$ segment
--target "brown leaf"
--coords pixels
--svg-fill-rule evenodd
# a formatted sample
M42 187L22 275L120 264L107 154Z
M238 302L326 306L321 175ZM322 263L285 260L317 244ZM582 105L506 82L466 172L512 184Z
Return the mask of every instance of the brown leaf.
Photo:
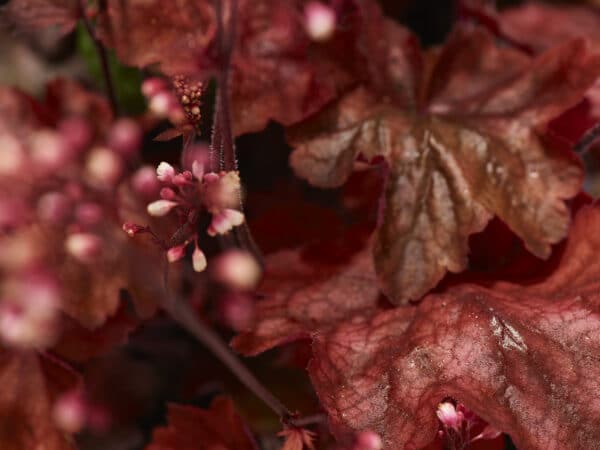
M52 402L56 393L52 380L45 375L40 359L33 353L21 353L0 349L0 382L2 386L0 397L0 447L4 450L70 450L74 448L65 435L55 427L52 417ZM70 374L62 374L70 379Z
M435 438L438 427L435 411L438 403L449 396L461 402L494 427L510 434L519 449L569 449L596 448L600 437L600 410L593 394L598 388L600 352L600 298L598 294L600 237L588 231L600 227L600 204L581 208L575 220L558 268L547 278L537 283L526 285L498 282L487 287L470 284L459 284L440 293L427 295L418 306L405 306L389 309L377 305L377 292L361 289L354 294L361 299L330 295L333 284L343 284L352 268L343 269L328 280L311 283L282 299L272 298L258 304L265 316L257 326L254 338L261 341L264 323L296 324L298 335L312 335L314 357L309 367L311 378L328 413L335 435L342 440L349 440L355 431L371 429L383 435L386 450L421 448ZM281 342L268 336L253 348L261 351ZM362 268L363 277L374 277L374 270ZM362 309L347 307L349 301L362 303ZM321 314L315 314L306 305L316 305Z
M218 397L213 402L209 410L202 410L194 407L174 404L169 405L168 419L170 424L166 427L154 430L152 443L147 446L145 450L257 450L257 446L240 417L235 410L231 400L224 397Z
M539 134L546 122L579 101L600 70L600 59L588 55L582 41L572 41L531 60L511 50L498 47L485 31L478 29L457 29L440 52L429 55L427 84L416 98L428 99L415 112L364 87L359 87L318 115L290 131L289 137L294 150L289 160L296 173L316 186L333 187L343 184L352 171L354 161L359 154L369 160L379 156L384 158L389 168L382 222L377 233L374 250L377 271L383 291L397 304L418 299L439 281L447 271L458 272L466 267L469 235L483 229L493 215L500 217L526 244L527 248L539 257L548 258L551 246L566 235L569 217L564 201L578 193L582 176L579 164L568 155L562 155L545 145Z

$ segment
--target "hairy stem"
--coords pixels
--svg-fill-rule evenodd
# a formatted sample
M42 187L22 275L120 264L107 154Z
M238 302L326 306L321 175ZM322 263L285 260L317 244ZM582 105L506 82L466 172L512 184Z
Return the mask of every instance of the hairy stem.
M165 302L163 306L175 320L211 351L241 382L270 408L275 413L285 421L289 420L292 415L285 405L270 392L242 363L231 351L228 347L213 330L197 319L193 311L186 302L176 299L177 300Z
M118 112L118 107L115 92L114 85L110 71L106 49L96 36L92 25L86 14L85 7L86 9L85 0L79 0L80 15L82 22L94 45L100 64L107 95L113 112L116 116Z

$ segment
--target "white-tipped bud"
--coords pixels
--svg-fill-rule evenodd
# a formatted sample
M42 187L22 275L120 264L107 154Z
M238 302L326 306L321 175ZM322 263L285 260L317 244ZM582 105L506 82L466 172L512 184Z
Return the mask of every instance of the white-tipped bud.
M193 267L194 271L198 272L202 272L206 269L207 263L207 261L205 255L202 250L198 247L196 246L192 255L192 259Z
M439 404L436 413L439 419L444 426L451 428L457 431L459 431L462 425L463 417L462 413L457 411L455 407L452 403L448 402L444 402Z
M29 142L31 157L35 166L45 171L53 171L61 169L69 162L71 155L70 150L60 135L52 130L44 129L34 132L30 136Z
M169 213L172 209L178 205L178 203L173 201L162 199L164 200L158 200L151 203L147 205L147 210L148 214L152 216L157 217L163 216Z
M101 251L102 247L102 239L96 235L89 233L76 233L68 236L65 241L65 248L67 252L80 261L86 263L92 262L97 258Z
M156 170L156 175L159 180L163 182L170 182L176 173L174 168L169 163L162 161L158 166Z
M261 273L261 268L253 256L247 252L239 250L230 250L218 257L214 264L210 263L213 268L212 273L215 279L229 286L230 288L238 290L249 290L254 288L260 279Z
M182 259L185 255L185 250L186 244L178 246L172 247L167 251L167 259L169 263L173 263Z
M332 8L317 1L312 1L306 5L304 13L305 17L305 29L310 38L320 42L328 40L334 33L336 25L336 16L335 12Z
M115 152L108 148L104 147L97 147L91 151L87 159L86 166L86 170L93 183L101 187L113 187L117 182L123 171L123 161Z
M235 226L241 225L244 221L244 215L239 211L231 209L226 209L216 214L213 214L212 220L207 230L208 235L215 237L218 234L225 234L231 230Z

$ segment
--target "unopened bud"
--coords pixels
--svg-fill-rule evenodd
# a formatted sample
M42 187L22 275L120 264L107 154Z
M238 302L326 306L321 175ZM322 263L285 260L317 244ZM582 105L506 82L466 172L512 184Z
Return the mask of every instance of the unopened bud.
M129 158L135 155L140 147L142 142L143 134L141 129L137 122L129 118L122 118L117 121L110 130L108 138L108 145L126 158Z
M182 259L185 255L185 250L186 244L178 246L172 247L167 251L167 259L169 263L173 263Z
M194 271L199 272L200 272L204 271L207 265L207 261L205 255L200 248L196 246L192 255L192 259L193 267Z
M462 425L463 416L462 413L458 412L455 407L451 402L444 402L439 404L436 413L439 419L444 426L451 428L457 431L459 431Z
M158 200L148 204L147 209L148 214L152 216L157 217L163 216L169 213L172 209L178 205L178 203L173 201L167 200Z
M162 199L169 200L173 200L176 198L176 194L172 189L165 187L160 190L160 196Z
M160 184L157 178L156 171L152 166L143 166L134 173L131 179L131 184L136 193L146 198L154 198L159 190Z
M77 208L75 212L75 216L79 224L88 226L97 224L102 220L103 212L102 207L96 203L88 202L87 203L83 203L77 206Z
M69 148L71 154L75 155L78 154L88 147L92 141L93 136L93 132L89 124L85 119L78 117L73 117L61 121L57 127L60 134L67 147Z
M335 12L332 8L317 1L312 1L305 6L305 29L310 38L316 41L326 41L333 35L336 25L336 17Z
M113 151L104 147L97 147L90 152L86 164L86 169L88 174L92 180L92 182L100 187L113 187L116 183L121 175L123 170L123 163L120 157Z
M71 203L68 197L61 192L48 192L40 197L37 203L37 216L43 221L51 224L58 225L64 222L71 212Z
M151 77L144 80L141 86L141 91L145 97L149 98L154 96L160 92L169 88L167 81L161 78L155 77Z
M80 261L86 263L94 262L102 250L102 239L96 235L89 233L76 233L68 236L65 241L65 247L68 253Z
M254 288L260 279L261 273L261 268L253 256L247 252L239 250L230 250L219 256L213 264L211 262L212 272L214 278L233 289L240 290L249 290Z
M174 177L176 173L174 168L169 163L162 161L158 166L156 170L156 175L159 180L163 182L171 182L172 178Z
M30 136L30 149L32 159L36 167L48 172L58 170L62 168L69 162L71 155L69 149L59 134L51 130L41 130L32 133Z
M218 234L225 234L231 230L235 226L241 225L244 221L244 214L239 211L231 209L226 209L213 215L211 222L207 230L208 235L215 237Z

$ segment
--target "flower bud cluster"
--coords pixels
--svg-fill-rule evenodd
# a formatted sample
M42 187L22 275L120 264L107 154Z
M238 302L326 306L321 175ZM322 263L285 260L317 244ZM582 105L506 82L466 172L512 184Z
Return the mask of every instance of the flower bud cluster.
M206 267L206 257L198 245L198 222L202 213L209 213L212 219L206 231L209 236L223 235L244 222L244 214L235 208L239 204L240 188L240 180L238 172L205 173L205 164L201 157L192 161L191 170L178 171L167 162L161 162L156 169L156 178L162 186L159 193L160 199L151 202L146 206L149 216L162 217L174 212L183 224L180 229L170 240L166 250L167 260L172 263L183 259L186 254L186 248L193 242L192 262L194 270L201 273ZM131 237L141 232L148 232L149 228L126 222L122 228Z
M494 439L500 436L501 432L486 423L461 403L455 404L449 401L444 401L438 405L436 414L441 424L441 429L438 434L446 441L446 448L461 450L466 448L473 442L482 439ZM476 427L482 430L476 436L472 436Z

